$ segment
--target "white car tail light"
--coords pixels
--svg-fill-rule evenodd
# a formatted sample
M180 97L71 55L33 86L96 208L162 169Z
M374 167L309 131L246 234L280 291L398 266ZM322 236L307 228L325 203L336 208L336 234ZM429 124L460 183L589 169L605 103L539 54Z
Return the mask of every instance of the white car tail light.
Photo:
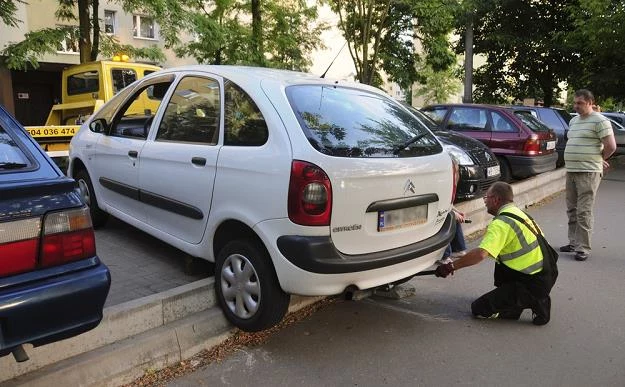
M326 173L319 167L311 163L295 160L292 163L289 189L288 204L288 212L290 220L297 224L311 226L328 226L330 222L332 195L331 183Z

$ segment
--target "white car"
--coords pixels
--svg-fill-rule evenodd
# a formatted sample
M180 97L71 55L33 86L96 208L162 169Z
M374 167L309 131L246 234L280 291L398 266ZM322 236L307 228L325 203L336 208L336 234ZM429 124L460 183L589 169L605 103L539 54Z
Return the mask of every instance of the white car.
M227 318L236 326L249 331L265 329L279 322L286 312L291 294L316 296L340 294L345 291L372 288L407 278L430 266L441 254L456 230L450 211L459 171L434 135L403 107L378 89L360 84L322 79L310 74L260 68L228 66L191 66L160 71L137 81L120 92L86 122L71 142L69 174L78 181L84 198L90 205L94 225L101 226L110 214L190 254L215 262L216 294Z

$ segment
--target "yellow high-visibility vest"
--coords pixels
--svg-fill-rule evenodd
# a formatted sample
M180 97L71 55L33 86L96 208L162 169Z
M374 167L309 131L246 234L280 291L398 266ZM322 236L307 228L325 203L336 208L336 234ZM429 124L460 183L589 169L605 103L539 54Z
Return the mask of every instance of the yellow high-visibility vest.
M496 260L514 270L527 274L535 274L543 270L543 255L535 235L523 224L511 218L504 215L498 215L492 222L502 222L513 231L515 237L513 241L505 246L500 252ZM508 206L500 212L509 212L518 216L525 220L533 228L533 223L521 210L514 206ZM536 232L542 232L539 228Z

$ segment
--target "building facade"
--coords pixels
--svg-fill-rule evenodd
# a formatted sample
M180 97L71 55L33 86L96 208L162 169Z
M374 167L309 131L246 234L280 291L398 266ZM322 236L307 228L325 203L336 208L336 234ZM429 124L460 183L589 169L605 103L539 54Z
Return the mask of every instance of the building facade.
M80 63L77 41L69 36L65 41L60 43L56 53L39 57L39 68L26 71L9 70L0 66L0 101L23 125L40 125L44 124L52 105L61 99L61 75L63 68ZM103 0L100 4L99 11L100 26L103 32L115 37L121 44L127 44L137 47L149 47L155 44L162 49L167 59L161 66L166 67L196 63L193 58L177 58L172 51L164 49L164 41L159 37L159 25L148 16L137 13L127 13L116 2ZM7 44L22 41L26 33L42 29L70 23L58 21L55 16L58 5L58 0L29 0L28 3L17 3L18 9L16 16L21 22L16 29L0 24L0 48L4 48Z

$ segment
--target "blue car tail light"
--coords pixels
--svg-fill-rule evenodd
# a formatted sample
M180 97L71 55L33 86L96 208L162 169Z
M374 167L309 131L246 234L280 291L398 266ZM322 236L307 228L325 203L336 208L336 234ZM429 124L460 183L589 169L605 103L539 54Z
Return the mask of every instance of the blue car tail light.
M36 267L39 247L41 223L41 219L38 217L0 223L0 277L32 270Z
M95 238L88 207L47 213L42 224L40 217L0 223L0 277L62 264L69 262L91 257L96 255L95 244Z
M95 237L89 213L88 207L81 208L50 213L46 215L43 228L43 234L41 264L44 267L53 266L94 256L96 254L95 243Z

